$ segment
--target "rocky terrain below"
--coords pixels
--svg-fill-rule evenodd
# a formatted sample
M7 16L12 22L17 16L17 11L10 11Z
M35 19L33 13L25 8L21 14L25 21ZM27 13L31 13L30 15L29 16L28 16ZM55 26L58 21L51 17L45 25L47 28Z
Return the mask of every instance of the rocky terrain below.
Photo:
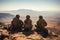
M60 35L57 36L59 37L53 36L48 36L47 38L43 38L41 35L36 32L28 33L27 31L25 35L23 32L20 32L12 34L8 34L7 30L4 30L0 29L0 36L2 31L3 36L4 35L10 36L9 37L9 39L6 37L4 40L60 40Z

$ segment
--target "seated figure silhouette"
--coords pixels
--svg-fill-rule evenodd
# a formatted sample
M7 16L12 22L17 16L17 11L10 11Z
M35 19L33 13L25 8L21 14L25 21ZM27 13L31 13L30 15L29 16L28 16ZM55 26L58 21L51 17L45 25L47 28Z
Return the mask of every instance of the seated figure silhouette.
M26 34L24 35L29 36L31 34L33 34L32 27L32 20L30 19L30 15L27 15L25 20L24 21L24 30L23 34Z
M27 15L25 20L24 21L24 30L27 31L31 31L32 29L32 20L31 20L29 15Z
M47 37L48 35L48 30L44 27L47 26L47 22L43 19L43 16L39 16L39 19L36 24L38 24L34 26L36 26L36 31L42 35L43 37Z
M19 19L21 17L18 15L16 15L15 19L14 17L11 23L11 31L12 33L22 31L23 21Z

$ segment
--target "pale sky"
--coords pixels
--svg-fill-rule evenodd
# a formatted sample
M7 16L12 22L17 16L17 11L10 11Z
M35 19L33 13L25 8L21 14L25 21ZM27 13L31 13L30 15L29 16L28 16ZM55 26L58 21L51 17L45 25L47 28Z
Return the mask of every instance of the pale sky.
M0 11L5 11L14 10L23 9L27 9L39 11L59 11L60 9L60 0L0 0Z

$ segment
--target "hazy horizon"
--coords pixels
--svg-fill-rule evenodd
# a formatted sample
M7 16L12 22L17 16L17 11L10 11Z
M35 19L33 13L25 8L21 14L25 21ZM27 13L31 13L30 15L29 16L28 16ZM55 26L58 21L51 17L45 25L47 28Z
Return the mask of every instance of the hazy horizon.
M0 11L8 11L13 10L24 9L28 9L38 11L59 11L60 9L60 0L0 0Z

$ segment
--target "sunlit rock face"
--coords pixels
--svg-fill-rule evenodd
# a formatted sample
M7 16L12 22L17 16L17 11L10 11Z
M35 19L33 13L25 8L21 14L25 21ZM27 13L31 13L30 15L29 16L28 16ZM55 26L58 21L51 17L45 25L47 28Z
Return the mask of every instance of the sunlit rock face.
M21 32L13 34L11 34L9 35L9 39L8 40L60 40L60 34L59 37L49 36L51 37L43 38L39 33L38 35L35 31L34 34L32 34L28 36L25 35ZM3 40L7 40L8 39L6 38Z

